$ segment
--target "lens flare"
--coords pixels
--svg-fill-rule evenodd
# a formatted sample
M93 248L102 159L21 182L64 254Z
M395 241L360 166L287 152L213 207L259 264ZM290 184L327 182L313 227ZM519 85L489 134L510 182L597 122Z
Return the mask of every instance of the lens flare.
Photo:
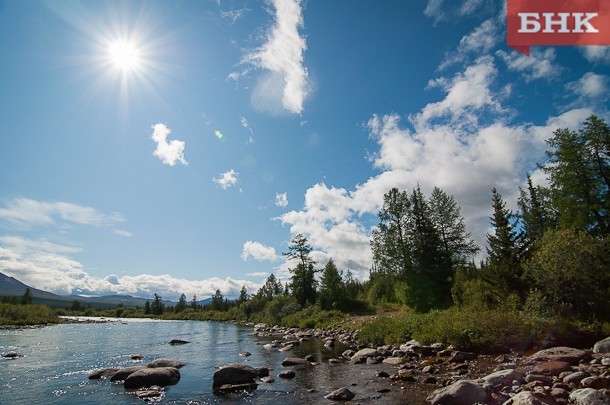
M214 134L218 139L222 139L223 137L223 135L221 131L217 130L216 131L215 129Z

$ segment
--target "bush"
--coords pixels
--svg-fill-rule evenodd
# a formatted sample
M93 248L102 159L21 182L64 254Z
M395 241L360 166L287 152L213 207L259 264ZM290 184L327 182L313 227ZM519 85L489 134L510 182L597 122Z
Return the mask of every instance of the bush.
M339 310L322 310L317 306L310 306L302 310L283 318L281 324L285 326L289 326L303 328L325 328L330 327L334 324L344 319L345 317Z
M50 308L44 305L24 305L4 303L0 303L0 325L31 325L53 323L58 323L59 319L54 311Z

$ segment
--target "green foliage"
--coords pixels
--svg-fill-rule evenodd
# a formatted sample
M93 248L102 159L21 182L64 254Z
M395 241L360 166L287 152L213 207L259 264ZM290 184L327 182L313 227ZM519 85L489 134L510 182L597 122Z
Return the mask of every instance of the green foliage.
M609 235L610 229L610 129L604 121L593 115L584 122L583 128L577 132L566 129L559 129L554 132L554 136L547 141L550 149L547 153L549 160L542 168L549 178L552 202L557 212L559 228L571 228L601 236Z
M332 259L331 257L327 263L323 271L320 282L320 289L318 299L320 307L325 310L334 309L340 309L344 307L346 300L346 295L345 286L342 277Z
M305 328L327 328L332 326L345 318L345 315L339 311L335 310L328 311L326 310L322 310L316 306L310 306L298 312L287 316L282 319L281 324L287 326Z
M31 325L53 323L58 323L59 319L54 311L50 308L46 306L37 304L29 305L22 305L7 303L0 303L0 325Z
M186 309L187 305L186 297L184 293L182 293L179 298L178 302L175 307L174 310L176 313L184 311Z
M295 268L289 269L292 275L290 286L290 291L300 305L304 306L308 304L312 304L316 302L317 294L316 287L317 283L315 276L316 271L314 267L315 262L310 256L312 249L308 242L307 238L301 234L297 234L292 240L292 244L288 247L289 251L283 254L290 260L296 260L297 264Z
M585 233L567 229L547 232L541 240L539 248L527 264L525 277L538 292L547 304L558 311L576 314L587 319L595 317L609 319L610 275L610 261L608 255L610 248L610 242L608 238L601 240Z
M220 290L217 289L212 297L210 305L211 309L219 311L225 309L225 302L224 297Z
M31 305L33 300L33 295L30 290L30 288L26 288L21 298L21 304L24 305Z
M154 296L152 304L150 306L150 310L151 314L156 315L162 315L164 311L165 307L163 303L162 302L162 298L156 293L154 293Z
M281 324L284 317L295 313L301 310L302 306L298 302L295 297L289 296L280 296L266 303L264 310L263 320L261 321L272 324Z

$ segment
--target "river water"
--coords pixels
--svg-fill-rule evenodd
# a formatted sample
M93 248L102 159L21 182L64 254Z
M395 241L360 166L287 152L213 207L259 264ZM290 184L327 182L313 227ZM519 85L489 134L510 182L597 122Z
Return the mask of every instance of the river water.
M167 358L184 361L188 364L180 369L181 378L177 385L167 387L161 403L199 404L242 403L276 404L288 401L295 403L327 403L323 395L345 384L346 378L361 383L354 383L354 390L362 389L376 370L363 366L329 365L328 358L339 357L345 346L339 345L332 350L325 349L318 339L306 342L287 353L264 349L261 345L270 341L252 335L252 327L224 323L206 322L139 320L128 319L121 322L66 324L19 330L0 330L0 355L14 350L24 356L14 359L0 358L0 404L143 404L134 394L119 384L104 380L89 380L87 375L100 368L145 364L157 358ZM259 388L253 392L220 397L212 393L212 379L216 365L240 363L275 369L270 373L277 381L271 384L259 383ZM298 370L296 378L290 381L276 378L282 369L281 362L286 357L301 357L313 353L320 365L306 370ZM191 342L184 345L168 345L173 338ZM145 359L139 362L131 359L133 353L141 353ZM377 403L394 403L395 399L375 398ZM252 353L250 357L242 357L238 354L245 351ZM372 399L362 392L357 399Z

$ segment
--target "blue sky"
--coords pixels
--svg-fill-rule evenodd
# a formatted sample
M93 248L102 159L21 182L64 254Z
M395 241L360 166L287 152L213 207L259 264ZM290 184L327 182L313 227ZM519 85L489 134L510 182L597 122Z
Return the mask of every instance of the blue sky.
M545 142L558 127L576 128L591 112L608 119L610 47L533 47L529 59L506 46L504 2L488 0L368 1L331 0L217 1L6 1L0 3L0 113L3 134L0 138L0 271L35 287L59 293L153 295L174 299L181 293L205 298L218 289L232 297L245 285L253 293L271 272L287 282L289 265L280 255L297 232L307 235L321 267L331 256L341 269L366 279L371 262L369 239L384 194L393 186L409 190L419 183L427 194L437 185L456 197L474 239L483 247L488 230L492 187L497 187L512 207L528 172L538 184L546 181L534 164L544 158Z

